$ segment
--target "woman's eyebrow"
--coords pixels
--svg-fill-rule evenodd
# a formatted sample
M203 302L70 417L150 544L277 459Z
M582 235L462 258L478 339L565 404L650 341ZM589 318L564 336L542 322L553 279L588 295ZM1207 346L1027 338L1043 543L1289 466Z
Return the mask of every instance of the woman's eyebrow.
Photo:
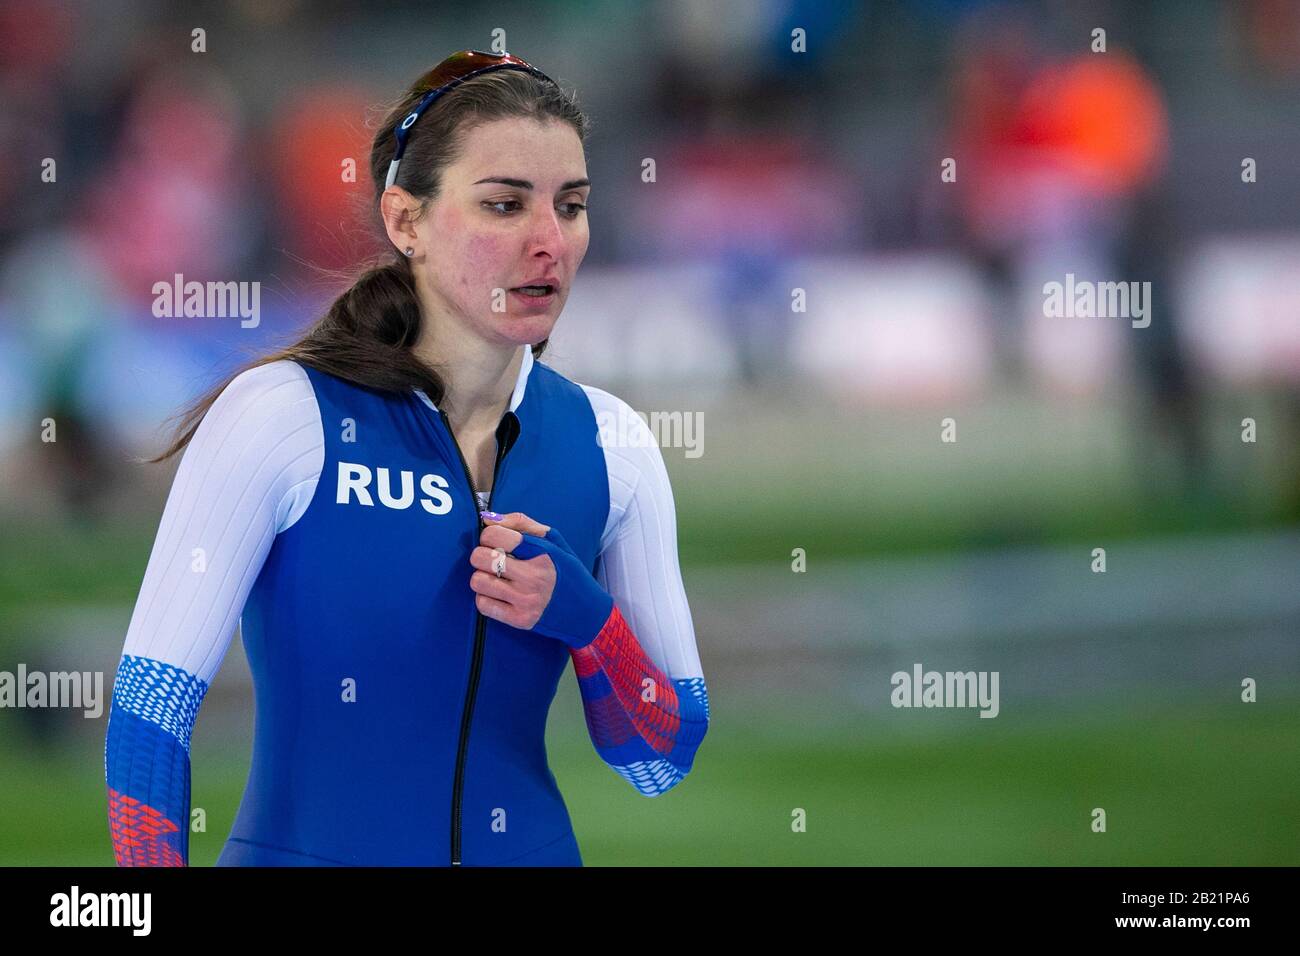
M526 190L531 190L535 187L532 182L526 180L504 177L490 177L476 181L474 185L486 183L498 183ZM559 191L563 191L591 185L589 178L581 178L563 183Z

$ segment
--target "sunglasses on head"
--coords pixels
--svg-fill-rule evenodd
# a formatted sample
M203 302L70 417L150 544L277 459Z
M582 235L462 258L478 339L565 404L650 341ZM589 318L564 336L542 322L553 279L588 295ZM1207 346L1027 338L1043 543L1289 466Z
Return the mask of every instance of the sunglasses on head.
M522 70L548 82L555 83L551 78L522 59L506 53L498 54L472 50L464 50L451 55L430 70L417 82L417 86L430 86L430 90L395 129L397 147L386 178L385 189L396 181L398 167L405 150L410 130L426 110L442 95L474 76L493 71L507 69Z

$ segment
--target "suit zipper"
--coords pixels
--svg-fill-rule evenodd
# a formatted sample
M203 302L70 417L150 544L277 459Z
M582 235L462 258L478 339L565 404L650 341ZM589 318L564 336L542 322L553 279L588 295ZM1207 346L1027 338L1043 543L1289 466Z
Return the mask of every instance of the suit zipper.
M471 670L462 716L454 776L451 821L451 845L450 862L453 867L461 865L462 795L469 734L478 682L480 677L486 626L486 619L476 607L474 640ZM458 454L466 479L474 509L475 521L475 536L472 546L477 548L478 536L486 525L479 513L480 508L472 475L444 410L438 410L441 416ZM498 479L498 472L504 457L504 442L498 439L497 455L494 462L493 481L486 510L490 510Z

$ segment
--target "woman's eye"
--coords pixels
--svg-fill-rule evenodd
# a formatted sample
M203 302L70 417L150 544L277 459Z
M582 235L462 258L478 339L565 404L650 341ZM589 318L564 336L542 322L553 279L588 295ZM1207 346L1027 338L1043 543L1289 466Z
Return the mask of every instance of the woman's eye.
M486 202L482 204L503 216L512 213L514 209L501 209L497 207L508 206L518 207L522 204L516 200L503 200L492 202ZM565 215L571 218L576 218L580 212L588 208L585 204L574 202L560 204L566 208Z

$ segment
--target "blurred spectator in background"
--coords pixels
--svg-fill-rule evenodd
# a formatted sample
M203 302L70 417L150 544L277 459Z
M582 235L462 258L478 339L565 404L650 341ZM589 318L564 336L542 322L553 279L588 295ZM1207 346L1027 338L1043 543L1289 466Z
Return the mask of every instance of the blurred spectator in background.
M811 145L781 135L778 131L735 132L697 138L666 148L660 168L664 172L641 206L641 227L664 242L659 252L666 257L682 256L704 261L716 270L715 292L725 324L725 338L736 350L742 383L753 386L773 376L785 374L792 327L799 317L792 309L792 290L799 284L792 266L798 257L843 246L854 223L858 195L848 178Z
M861 247L862 185L829 148L831 131L819 126L830 110L820 111L814 99L829 77L833 53L843 42L843 31L855 12L846 5L819 1L810 3L720 4L710 9L675 3L652 97L654 108L672 121L664 145L655 150L656 180L643 186L630 228L649 239L641 246L659 259L691 259L712 269L724 340L734 347L741 383L752 386L787 375L792 328L800 316L792 308L793 291L799 284L794 266L801 258ZM705 39L727 36L727 54L720 58L717 44Z
M1108 281L1137 278L1119 275L1115 256L1133 197L1155 179L1164 163L1168 133L1164 106L1153 82L1131 57L1121 51L1052 58L1024 21L1000 12L995 18L974 18L956 43L950 138L943 155L956 159L956 188L963 246L987 276L1000 301L993 311L999 329L998 344L1004 369L1032 373L1047 384L1087 394L1105 385L1122 337L1119 324L1042 322L1043 284L1073 273L1079 280Z

